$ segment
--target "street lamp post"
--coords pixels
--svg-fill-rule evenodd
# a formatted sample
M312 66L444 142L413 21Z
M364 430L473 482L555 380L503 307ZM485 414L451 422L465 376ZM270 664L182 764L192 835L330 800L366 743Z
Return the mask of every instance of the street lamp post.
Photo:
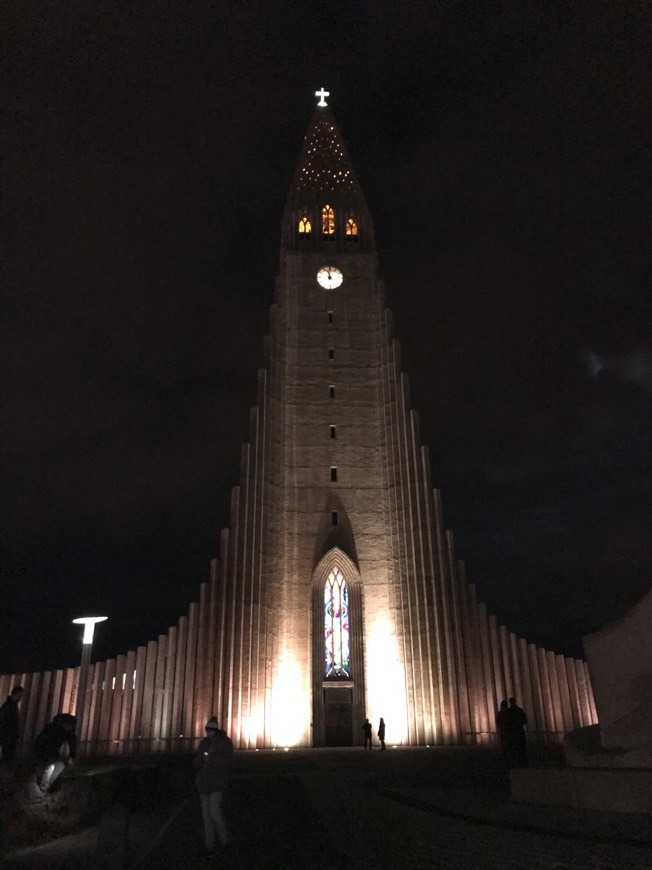
M77 721L76 729L80 743L82 738L82 726L85 709L85 701L90 663L93 637L95 624L107 620L107 616L90 616L86 617L80 617L73 620L74 624L84 624L84 632L82 642L82 654L78 687L76 708L75 713Z

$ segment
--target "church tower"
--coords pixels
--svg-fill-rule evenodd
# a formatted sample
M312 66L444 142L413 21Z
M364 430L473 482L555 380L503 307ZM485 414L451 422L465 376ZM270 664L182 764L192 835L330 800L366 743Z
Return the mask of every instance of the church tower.
M378 268L371 217L345 145L322 92L292 181L283 218L279 272L255 406L251 409L249 441L242 448L239 485L232 492L230 526L222 531L219 560L213 562L210 582L201 585L199 601L167 633L124 655L91 666L90 691L81 739L86 752L151 752L194 747L208 717L216 714L239 749L363 744L362 722L385 717L389 744L496 743L495 713L501 699L516 695L527 713L531 740L560 740L565 732L597 721L587 665L526 643L487 613L454 556L452 538L443 526L439 493L431 488L429 454L422 445ZM6 694L17 683L26 686L30 705L25 713L25 744L54 714L75 709L80 669L0 677L0 690Z
M258 406L252 412L251 443L244 451L242 485L234 495L229 582L236 607L225 640L229 666L224 675L222 713L237 743L263 739L265 744L345 745L357 740L365 716L390 720L393 742L432 744L470 730L468 704L462 708L452 687L464 674L463 655L452 624L451 564L430 486L427 455L419 448L417 418L409 409L407 390L378 271L372 220L343 140L328 106L317 106L290 189L283 220L280 270L266 348L266 370L260 374Z
M452 537L443 529L438 492L432 492L428 451L420 445L418 417L410 408L408 387L379 276L371 217L341 134L321 91L292 182L283 218L280 268L256 407L252 410L250 443L243 450L241 485L233 494L231 532L223 542L225 622L217 658L218 711L237 745L244 747L286 745L322 746L359 744L363 719L390 721L391 742L406 744L461 743L493 729L493 700L488 704L480 634L468 620L476 601L453 555Z

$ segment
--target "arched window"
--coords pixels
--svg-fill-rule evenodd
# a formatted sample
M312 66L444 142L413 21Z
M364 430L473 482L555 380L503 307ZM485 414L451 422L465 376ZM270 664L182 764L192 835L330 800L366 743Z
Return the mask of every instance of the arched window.
M311 233L311 223L307 215L304 214L300 220L298 226L298 231L300 235L309 236Z
M322 211L322 234L329 236L335 234L335 220L333 208L329 205L325 205Z
M330 572L324 588L324 641L325 664L324 675L326 679L351 679L350 652L349 615L348 606L348 588L343 576L337 567Z
M358 226L356 221L352 217L347 220L345 231L346 236L357 240L358 232Z

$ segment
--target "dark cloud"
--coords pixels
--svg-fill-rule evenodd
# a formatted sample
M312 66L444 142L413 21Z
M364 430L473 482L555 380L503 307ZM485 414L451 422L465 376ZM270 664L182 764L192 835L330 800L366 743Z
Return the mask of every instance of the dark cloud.
M650 583L650 305L648 263L649 123L641 4L523 3L271 3L265 8L191 2L145 9L128 3L70 8L24 4L9 11L7 69L11 90L6 126L5 207L8 216L4 319L3 447L4 555L0 670L74 663L78 642L68 620L90 608L106 609L112 619L98 631L98 655L114 655L163 632L187 608L217 551L247 430L277 266L281 210L318 86L327 87L374 217L380 262L436 483L443 489L445 515L471 579L500 618L535 641L579 653L579 638L631 605Z

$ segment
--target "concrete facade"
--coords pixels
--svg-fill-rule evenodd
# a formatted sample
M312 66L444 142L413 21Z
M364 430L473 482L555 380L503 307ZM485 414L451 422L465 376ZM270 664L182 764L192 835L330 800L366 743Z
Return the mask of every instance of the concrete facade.
M181 747L201 735L206 718L217 714L239 748L362 744L362 721L386 718L388 743L415 745L494 742L496 710L502 698L515 694L527 711L532 738L558 741L567 730L596 722L590 680L585 663L536 648L507 630L481 604L455 556L452 536L443 525L440 494L432 488L428 451L420 443L418 416L410 406L409 389L377 265L372 221L341 136L328 108L316 109L289 193L283 223L279 273L255 407L251 409L249 442L242 447L240 483L232 492L230 526L221 535L220 557L190 610L168 633L119 659L95 664L91 677L91 707L82 736L90 747L117 752ZM349 671L326 677L324 588L331 576L342 577L348 593ZM316 277L322 267L336 267L344 277L339 287L323 288ZM67 704L63 696L48 691L47 713ZM0 678L7 688L27 675Z
M632 750L649 750L648 756L652 755L652 590L620 619L583 639L595 694L595 698L604 746Z

